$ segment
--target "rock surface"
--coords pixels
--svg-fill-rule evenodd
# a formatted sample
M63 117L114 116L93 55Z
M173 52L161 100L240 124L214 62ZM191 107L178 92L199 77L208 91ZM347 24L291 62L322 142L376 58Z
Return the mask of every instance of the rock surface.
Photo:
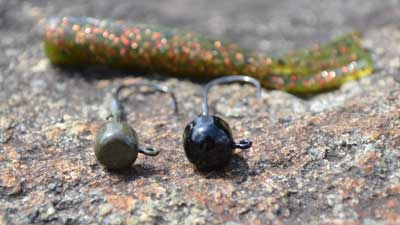
M162 1L116 0L26 1L0 0L0 224L261 224L400 224L400 84L395 81L400 79L400 1L348 0L333 1L289 0L273 1L253 0L196 1L180 0ZM201 84L182 79L168 78L159 74L141 74L85 68L64 70L50 65L43 54L40 24L44 17L54 15L94 16L105 18L121 18L197 31L212 37L233 40L250 49L278 54L328 40L354 29L362 30L364 45L370 49L375 59L376 70L373 75L356 82L347 83L338 90L306 98L300 98L283 92L264 90L261 100L254 99L254 88L234 84L211 90L210 99L213 111L230 122L235 138L252 137L254 145L249 151L240 151L226 170L206 174L196 172L184 157L181 136L183 128L199 113ZM171 86L176 91L181 113L179 117L174 116L168 96L157 94L138 94L129 99L128 118L138 133L143 145L150 145L164 150L157 158L140 156L131 170L120 173L106 172L94 159L93 138L97 129L103 124L107 113L104 108L110 90L118 84L138 81L148 80Z

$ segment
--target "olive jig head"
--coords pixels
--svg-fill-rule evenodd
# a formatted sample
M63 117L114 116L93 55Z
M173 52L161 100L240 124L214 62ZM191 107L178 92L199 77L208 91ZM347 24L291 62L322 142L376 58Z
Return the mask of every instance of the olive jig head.
M136 160L138 153L141 153L150 156L155 156L161 151L150 147L140 147L139 144L137 135L134 129L125 122L125 114L123 108L122 101L119 99L119 95L122 90L127 88L143 86L148 86L153 88L157 91L170 94L173 100L175 113L178 113L178 110L176 98L173 92L169 88L150 83L136 83L128 85L120 85L113 94L110 107L112 121L103 126L96 134L95 145L94 149L97 160L106 168L110 170L119 170L129 168Z
M247 139L240 140L237 144L232 137L231 130L227 122L216 116L210 116L208 112L208 94L209 90L212 86L224 83L239 82L245 82L250 83L256 87L257 91L257 97L259 97L261 92L260 84L256 79L246 76L230 76L216 79L211 81L204 87L202 103L202 113L194 120L186 126L183 135L183 145L186 156L190 162L194 164L197 169L202 170L208 170L217 169L226 166L231 159L236 148L243 149L247 149L252 146L252 142Z

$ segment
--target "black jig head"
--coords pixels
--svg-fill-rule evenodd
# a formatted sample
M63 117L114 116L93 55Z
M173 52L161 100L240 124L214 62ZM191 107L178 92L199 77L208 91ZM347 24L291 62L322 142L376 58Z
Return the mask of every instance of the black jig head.
M108 123L99 130L96 135L95 146L95 155L98 161L106 168L110 170L117 170L129 168L136 160L138 153L141 153L150 156L155 156L161 151L150 147L139 147L137 135L134 129L125 122L125 116L122 103L118 96L123 89L127 88L143 86L148 86L153 88L157 91L170 94L173 100L175 113L178 113L178 110L176 98L173 92L169 90L169 88L150 83L135 83L128 85L122 85L117 88L113 95L110 106L112 121Z
M248 139L240 140L239 143L235 143L232 136L231 130L227 122L216 116L210 116L208 112L208 94L209 90L212 86L224 83L237 82L245 82L250 83L256 87L257 91L257 97L259 97L261 92L260 84L256 79L246 76L231 76L227 77L224 77L213 80L206 85L203 91L202 108L202 112L199 117L198 117L186 126L183 135L183 144L185 153L188 160L196 166L200 170L208 170L217 169L226 166L231 159L236 148L243 149L247 149L252 146L252 142Z

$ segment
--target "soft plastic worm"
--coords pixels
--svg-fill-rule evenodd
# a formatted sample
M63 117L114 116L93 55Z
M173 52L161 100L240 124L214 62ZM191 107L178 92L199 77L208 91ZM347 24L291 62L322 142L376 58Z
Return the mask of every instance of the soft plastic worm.
M283 90L294 93L313 93L337 87L347 81L356 79L370 74L373 69L373 64L369 53L361 47L358 33L352 33L322 46L316 45L311 49L290 53L279 58L274 58L267 55L250 52L242 49L236 45L216 40L207 39L200 35L190 32L184 32L168 28L138 23L130 23L121 21L101 20L92 18L59 17L47 19L45 31L45 52L53 64L82 66L87 65L104 65L112 67L142 71L150 71L189 77L208 79L228 75L243 74L251 76L259 80L264 87Z

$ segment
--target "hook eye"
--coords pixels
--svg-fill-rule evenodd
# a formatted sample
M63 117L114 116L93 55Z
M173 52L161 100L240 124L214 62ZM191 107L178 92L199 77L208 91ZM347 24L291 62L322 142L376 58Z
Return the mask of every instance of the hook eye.
M155 156L159 154L160 152L160 150L152 148L153 147L139 147L137 151L140 153L150 156Z
M111 114L107 116L106 119L107 120L109 120L115 117Z
M247 149L251 147L252 145L252 141L251 141L248 139L242 139L244 140L240 140L238 144L235 144L235 148L243 149Z

